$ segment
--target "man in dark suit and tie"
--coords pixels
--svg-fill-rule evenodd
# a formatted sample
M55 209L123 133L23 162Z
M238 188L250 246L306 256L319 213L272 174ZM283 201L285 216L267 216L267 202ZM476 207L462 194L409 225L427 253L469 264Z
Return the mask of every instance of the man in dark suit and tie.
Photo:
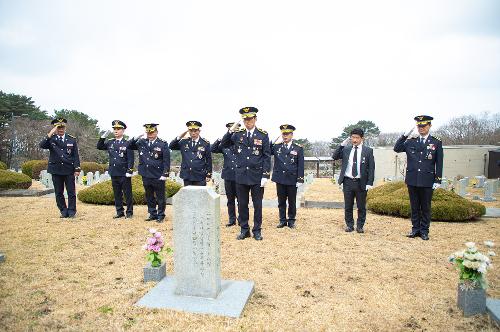
M353 207L355 197L358 211L358 215L356 229L357 233L364 233L364 226L366 218L366 199L367 191L373 187L375 167L375 162L372 148L368 147L363 144L364 133L361 128L354 128L351 132L349 137L344 140L334 152L332 158L335 160L342 159L342 165L338 183L343 185L343 189L345 205L345 219L346 225L345 232L351 232L354 230ZM353 145L347 146L350 140Z
M407 133L400 137L394 147L394 152L405 152L407 156L407 165L405 181L408 189L411 207L411 211L412 231L406 236L410 238L415 238L419 236L424 240L429 240L429 230L431 219L431 202L434 190L439 188L442 179L443 165L443 150L441 140L436 136L429 134L433 117L425 115L421 115L414 118L417 124L417 134L414 127Z

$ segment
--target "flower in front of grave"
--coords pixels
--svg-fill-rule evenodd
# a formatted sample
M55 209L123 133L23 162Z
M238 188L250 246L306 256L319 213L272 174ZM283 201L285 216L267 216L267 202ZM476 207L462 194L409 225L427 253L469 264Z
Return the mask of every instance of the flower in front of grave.
M161 266L162 261L161 254L164 248L167 253L171 253L172 249L168 247L165 248L165 243L162 234L152 227L149 231L150 235L146 240L146 244L143 247L144 250L148 251L146 258L150 262L152 267L157 267Z
M483 289L487 287L486 273L492 266L490 257L494 256L494 252L490 251L487 256L479 252L474 242L467 242L465 245L467 249L453 253L447 259L454 264L459 271L459 278L462 288L467 289L471 289L479 287L483 288ZM494 246L493 241L485 241L484 244L490 248ZM489 254L493 252L493 256Z

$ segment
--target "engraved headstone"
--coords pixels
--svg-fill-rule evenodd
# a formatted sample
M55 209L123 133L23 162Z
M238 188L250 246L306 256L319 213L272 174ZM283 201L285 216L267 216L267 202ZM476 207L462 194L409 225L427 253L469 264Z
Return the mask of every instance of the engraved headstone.
M441 186L439 186L443 189L448 190L449 184L448 180L445 178L443 178L441 182Z
M494 184L493 181L487 181L485 182L484 191L484 198L480 199L485 202L489 202L496 201L496 199L493 195Z
M197 313L212 314L233 317L239 317L254 288L254 283L250 281L237 281L221 280L220 239L220 198L211 187L199 186L185 186L173 198L173 217L174 277L168 276L163 279L141 299L137 302L138 306L150 308L166 308Z
M475 176L476 182L476 183L475 187L478 188L484 188L485 184L486 177L481 175L482 176Z
M94 183L99 183L100 181L100 172L98 171L96 171L94 175Z
M465 177L463 178L465 181L465 185L468 186L470 185L470 181L469 177Z
M466 189L467 187L467 181L464 177L464 179L460 179L458 182L458 194L463 197L467 195Z
M220 198L212 189L204 187L187 186L173 197L174 213L174 230L173 234L175 250L174 255L174 269L177 282L175 294L187 296L196 296L212 298L216 298L221 288L220 265L220 228Z
M83 185L83 178L85 175L84 171L83 170L80 173L79 177L78 175L78 183L79 185Z
M87 185L89 186L93 184L94 182L94 176L93 172L88 172L86 176L87 181Z

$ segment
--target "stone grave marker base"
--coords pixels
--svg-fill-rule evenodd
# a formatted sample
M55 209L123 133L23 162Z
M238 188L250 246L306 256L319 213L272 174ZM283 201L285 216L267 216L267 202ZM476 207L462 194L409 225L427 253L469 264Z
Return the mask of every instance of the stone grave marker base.
M250 281L239 281L221 280L221 291L215 299L191 296L180 296L175 294L176 282L174 276L167 276L137 302L136 306L154 309L169 309L201 314L207 314L238 318L241 314L254 289L254 282Z

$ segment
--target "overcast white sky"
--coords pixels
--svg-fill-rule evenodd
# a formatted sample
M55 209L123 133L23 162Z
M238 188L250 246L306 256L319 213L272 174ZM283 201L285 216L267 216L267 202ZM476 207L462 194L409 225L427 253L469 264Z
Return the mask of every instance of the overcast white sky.
M340 134L343 127L359 120L373 120L383 132L408 130L414 123L412 118L420 113L435 116L434 126L438 126L454 116L500 110L500 0L361 1L276 1L270 0L228 1L16 1L0 0L0 90L31 96L41 108L50 111L63 108L76 109L98 119L101 128L108 128L112 119L121 119L129 125L128 135L136 135L142 132L142 123L159 122L160 136L169 140L185 129L184 122L197 119L203 123L202 136L212 140L224 134L226 122L238 120L238 109L247 105L260 108L258 126L277 136L279 124L290 123L297 127L296 137L307 137L311 140L327 140Z

